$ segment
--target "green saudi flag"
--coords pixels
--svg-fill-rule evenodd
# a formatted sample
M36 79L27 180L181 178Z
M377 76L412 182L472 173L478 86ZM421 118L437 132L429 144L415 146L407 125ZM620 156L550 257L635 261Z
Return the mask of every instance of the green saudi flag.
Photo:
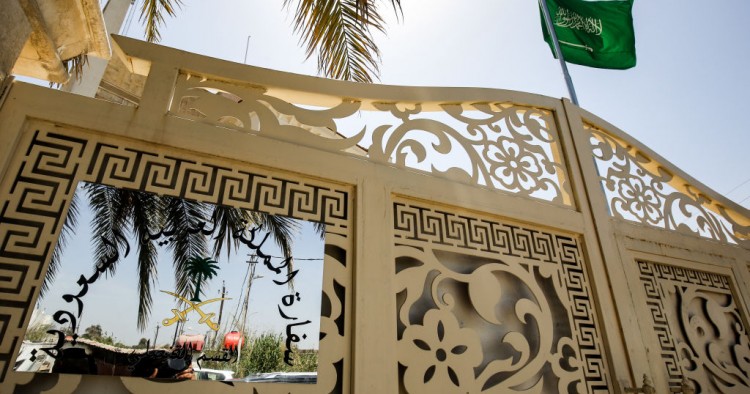
M635 42L632 15L633 0L611 0L595 1L573 0L546 0L555 30L565 61L576 64L599 68L614 69L626 69L636 66ZM542 23L544 38L554 52L550 36L542 17Z

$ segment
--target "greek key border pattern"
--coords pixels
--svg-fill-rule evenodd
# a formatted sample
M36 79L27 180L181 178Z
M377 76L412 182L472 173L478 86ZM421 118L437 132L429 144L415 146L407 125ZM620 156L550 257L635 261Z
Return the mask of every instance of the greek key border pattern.
M694 270L692 269L673 266L655 263L639 261L638 264L641 275L648 275L653 276L657 279L661 279L690 284L710 287L714 289L730 290L730 279L725 275Z
M573 328L582 359L582 366L588 392L607 392L609 388L607 363L603 353L602 339L598 327L587 275L578 240L574 238L472 216L445 211L412 203L394 202L394 230L396 239L402 239L479 252L498 254L534 260L541 263L554 263L560 267L572 310Z
M670 382L680 382L682 374L680 366L675 344L671 334L672 331L665 312L663 288L658 283L660 279L675 279L686 283L690 283L687 275L676 275L672 272L670 272L672 267L640 261L638 263L640 278L647 296L647 306L650 312L654 326L655 331ZM680 268L681 272L687 270ZM689 277L697 278L694 275Z
M647 297L647 303L660 347L662 357L669 376L669 382L677 387L684 374L680 365L677 349L672 336L672 328L668 321L665 311L664 299L667 298L659 282L666 281L702 286L721 291L731 293L730 278L725 275L704 272L691 269L643 261L638 261L639 274Z
M164 194L216 204L223 204L308 220L326 223L327 231L347 238L350 216L349 191L281 178L277 176L234 169L224 166L126 147L108 143L96 142L99 138L83 133L63 130L37 130L32 133L20 164L16 169L12 183L2 190L0 205L0 383L4 382L13 363L12 356L22 338L9 332L22 329L36 292L42 281L42 275L53 250L52 246L62 226L65 212L80 180Z
M105 144L97 144L93 150L93 157L86 171L86 180L97 183L114 184L122 187L148 191L161 194L174 194L173 190L180 190L175 197L190 199L215 204L227 205L319 222L344 229L348 227L348 192L289 180L273 176L233 169L228 167L188 160Z

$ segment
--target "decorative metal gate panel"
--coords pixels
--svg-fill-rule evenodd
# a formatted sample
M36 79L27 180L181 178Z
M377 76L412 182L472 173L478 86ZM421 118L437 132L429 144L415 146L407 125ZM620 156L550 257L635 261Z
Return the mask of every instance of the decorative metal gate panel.
M478 392L490 390L504 392L607 392L610 384L598 325L582 251L577 238L470 213L459 213L455 208L431 206L423 203L398 200L394 204L394 216L398 318L400 383L407 392L436 392L449 388L457 392Z
M48 123L33 122L28 125L16 157L15 175L3 190L3 195L20 197L3 203L2 220L4 270L15 274L8 278L5 293L24 301L6 302L5 307L17 310L6 319L5 330L20 327L33 306L33 299L41 285L45 266L49 260L77 182L88 182L169 195L180 198L238 207L322 223L326 225L326 263L323 290L327 305L321 312L321 345L318 387L302 386L299 391L348 392L349 352L345 334L350 328L349 314L351 291L352 245L350 231L352 224L352 204L350 188L288 174L220 161L176 151L166 154L150 145L116 138L106 138L90 133L58 127ZM160 384L143 380L122 380L127 389L140 392L159 389ZM3 371L6 378L13 363L7 362ZM23 374L45 380L44 374ZM76 376L52 374L53 379ZM32 380L28 383L32 387L40 382ZM41 384L56 384L48 379ZM5 342L13 337L3 335ZM11 360L9 353L3 359ZM16 388L23 391L24 384Z
M668 370L670 383L678 386L683 378L700 392L742 393L750 390L750 337L747 330L747 317L736 302L735 285L729 276L699 271L692 269L640 261L638 264L643 285L646 292L655 330L659 338L661 355Z
M642 379L660 391L686 386L702 392L743 392L750 383L750 343L747 335L750 275L750 212L701 185L608 123L566 101L517 92L484 89L412 88L345 83L264 70L116 37L121 56L112 59L98 101L16 82L8 90L0 108L0 392L79 391L147 392L360 393L621 392L643 386ZM229 382L161 382L129 376L94 377L78 374L21 372L27 330L77 188L84 182L311 222L325 227L318 357L314 383ZM291 331L301 321L283 311L297 299L293 290L277 306L282 318L290 321L284 350L291 352L303 335ZM75 337L62 332L72 322L61 314L56 319L66 348L77 347ZM128 348L138 362L150 353Z

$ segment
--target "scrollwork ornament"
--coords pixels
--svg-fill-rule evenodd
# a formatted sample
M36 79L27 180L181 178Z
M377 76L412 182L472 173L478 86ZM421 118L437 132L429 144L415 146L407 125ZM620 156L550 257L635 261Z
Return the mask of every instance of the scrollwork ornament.
M693 234L723 242L736 243L750 245L750 226L739 224L750 220L714 202L707 196L681 178L675 176L667 169L633 146L593 126L586 124L584 128L590 132L592 150L598 166L602 185L609 203L611 214L618 218L667 229Z
M297 105L264 88L183 74L178 80L174 95L172 112L176 115L215 125L333 151L340 151L369 156L370 160L424 171L453 180L566 205L572 205L572 196L551 111L507 103L448 103L439 105L436 111L432 105L428 111L422 103L373 102L374 111L362 112L362 103L355 99L343 98L338 103L315 107ZM361 122L360 117L365 117L365 127L352 131L351 121ZM384 116L393 120L392 124L383 120Z
M426 386L430 392L479 392L489 389L507 392L523 392L532 387L537 390L551 389L552 380L537 379L548 366L554 371L556 388L582 387L580 354L573 338L553 328L571 322L554 321L549 297L565 296L557 272L551 265L538 267L515 264L510 265L486 260L470 272L457 272L449 260L457 257L406 247L398 247L400 259L410 265L398 273L397 280L400 297L399 319L404 328L399 341L399 363L405 368L403 382L408 392L415 392ZM421 320L415 319L415 312L429 305ZM551 293L543 290L539 281L549 281L547 287L556 289Z
M674 286L670 289L676 296L679 308L679 325L683 341L677 341L677 350L682 359L681 363L688 378L703 386L704 390L726 393L745 391L750 387L750 344L737 307L731 296L705 291L695 287Z
M638 263L641 281L646 291L655 333L658 337L661 353L671 386L675 388L685 386L696 388L696 392L725 393L747 393L750 389L750 338L741 307L737 304L731 277L719 274L694 270L687 268L642 261Z

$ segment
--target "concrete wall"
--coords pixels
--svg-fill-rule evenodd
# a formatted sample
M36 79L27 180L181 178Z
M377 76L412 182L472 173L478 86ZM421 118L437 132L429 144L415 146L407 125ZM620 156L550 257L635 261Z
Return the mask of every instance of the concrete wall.
M0 13L0 49L0 81L9 75L24 45L28 39L31 32L31 28L20 5L14 0L8 0L3 2L2 9Z

